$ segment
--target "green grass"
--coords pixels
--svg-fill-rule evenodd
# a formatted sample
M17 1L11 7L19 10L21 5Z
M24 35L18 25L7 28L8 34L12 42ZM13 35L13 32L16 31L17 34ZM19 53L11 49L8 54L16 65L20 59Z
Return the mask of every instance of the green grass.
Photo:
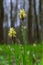
M13 45L0 45L0 65L16 65L14 64L19 65L43 65L43 54L42 56L43 52L43 48L42 50L43 46L42 48L43 45L40 44L35 46L31 45L25 45L15 44Z

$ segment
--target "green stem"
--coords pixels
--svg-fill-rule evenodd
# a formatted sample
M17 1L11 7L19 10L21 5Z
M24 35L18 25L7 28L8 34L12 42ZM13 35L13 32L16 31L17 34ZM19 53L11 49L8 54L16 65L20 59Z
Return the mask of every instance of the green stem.
M26 65L25 53L25 47L24 45L24 49L23 60L23 65Z
M12 45L14 43L13 40L13 35L12 38Z

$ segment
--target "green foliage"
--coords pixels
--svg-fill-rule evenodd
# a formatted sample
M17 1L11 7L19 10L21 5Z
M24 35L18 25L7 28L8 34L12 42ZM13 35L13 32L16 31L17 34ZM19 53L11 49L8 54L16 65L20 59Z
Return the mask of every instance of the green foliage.
M21 45L21 44L13 44L13 45L7 45L7 46L6 45L0 45L0 65L15 65L16 64L16 65L43 65L43 64L42 64L43 63L42 61L43 61L43 55L42 55L42 45L36 45L36 46L33 46L33 45L26 45L26 44L25 45ZM42 57L41 56L42 56ZM42 63L41 62L42 62Z

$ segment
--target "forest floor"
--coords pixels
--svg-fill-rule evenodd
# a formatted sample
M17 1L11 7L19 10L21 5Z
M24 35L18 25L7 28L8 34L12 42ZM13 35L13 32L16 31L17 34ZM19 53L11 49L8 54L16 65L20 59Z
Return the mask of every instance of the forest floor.
M0 65L43 65L43 44L38 44L36 45L37 44L30 45L26 44L24 45L18 44L15 44L11 45L0 45Z

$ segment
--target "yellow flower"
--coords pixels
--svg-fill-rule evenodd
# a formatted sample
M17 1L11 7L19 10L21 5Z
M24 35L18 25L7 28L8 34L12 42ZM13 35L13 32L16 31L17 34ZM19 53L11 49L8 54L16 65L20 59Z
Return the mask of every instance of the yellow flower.
M8 36L12 38L12 37L16 37L16 32L14 28L12 27L11 27L8 33Z
M26 17L26 13L24 9L21 9L19 13L20 20L21 18L22 20Z

